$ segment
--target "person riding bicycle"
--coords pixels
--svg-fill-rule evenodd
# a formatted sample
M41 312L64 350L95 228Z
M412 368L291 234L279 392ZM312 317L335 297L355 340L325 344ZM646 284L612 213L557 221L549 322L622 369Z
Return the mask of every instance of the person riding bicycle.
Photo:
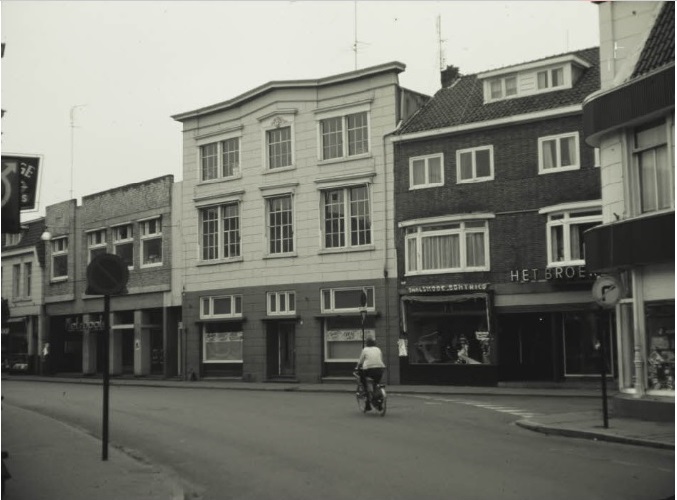
M371 410L371 402L368 389L367 378L373 379L373 391L374 393L378 384L379 384L385 369L381 350L376 345L375 339L371 338L366 338L366 344L361 353L356 368L359 374L360 380L367 393L366 411Z

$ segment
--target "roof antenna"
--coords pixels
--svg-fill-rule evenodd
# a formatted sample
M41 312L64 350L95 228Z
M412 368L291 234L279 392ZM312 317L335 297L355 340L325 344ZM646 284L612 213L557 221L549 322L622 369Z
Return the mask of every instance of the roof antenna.
M357 70L358 64L357 60L358 50L357 27L357 0L354 0L354 41L353 45L354 57L354 69Z
M437 19L437 29L438 43L439 63L439 67L440 71L445 70L445 57L443 48L443 44L446 40L442 39L441 30L441 15L438 14Z

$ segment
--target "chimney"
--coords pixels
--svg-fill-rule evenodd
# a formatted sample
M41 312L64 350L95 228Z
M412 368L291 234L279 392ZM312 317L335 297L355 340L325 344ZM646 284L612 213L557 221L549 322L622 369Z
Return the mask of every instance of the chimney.
M461 76L459 68L452 65L448 65L445 69L441 71L441 84L443 88L448 87L452 84Z

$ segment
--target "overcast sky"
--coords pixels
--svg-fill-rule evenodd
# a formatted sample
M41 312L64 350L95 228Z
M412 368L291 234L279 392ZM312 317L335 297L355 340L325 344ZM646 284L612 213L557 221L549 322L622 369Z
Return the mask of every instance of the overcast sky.
M406 69L400 76L400 85L432 96L439 89L440 47L437 25L439 15L444 63L457 66L466 75L570 51L599 45L598 6L583 0L549 1L285 1L45 1L3 0L0 6L2 42L6 44L1 68L2 128L2 153L42 154L44 168L38 213L21 215L24 221L43 214L46 205L93 193L167 174L182 178L181 126L170 115L227 100L271 80L318 78L355 70L354 39L357 32L357 68L362 68L392 61L404 62Z

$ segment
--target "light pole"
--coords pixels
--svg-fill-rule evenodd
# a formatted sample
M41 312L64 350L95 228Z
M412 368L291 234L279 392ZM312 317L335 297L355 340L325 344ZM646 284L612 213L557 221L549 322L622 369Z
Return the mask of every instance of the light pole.
M365 329L364 327L367 314L367 296L366 291L367 290L363 289L360 296L360 306L359 310L361 317L362 341L362 348L364 348L365 342Z

